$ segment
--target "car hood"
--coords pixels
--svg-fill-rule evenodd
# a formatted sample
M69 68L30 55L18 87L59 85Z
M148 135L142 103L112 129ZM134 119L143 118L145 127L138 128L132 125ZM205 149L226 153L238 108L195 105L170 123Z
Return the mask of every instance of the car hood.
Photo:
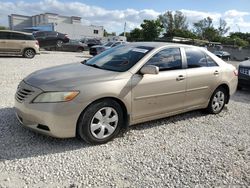
M69 89L77 89L79 85L87 84L95 82L103 81L112 80L118 75L118 72L109 71L92 67L79 63L73 63L75 64L70 64L44 69L37 71L31 74L24 79L25 82L35 87L37 87L45 91L51 91Z
M242 62L241 61L240 66L249 67L250 67L250 60L247 60Z

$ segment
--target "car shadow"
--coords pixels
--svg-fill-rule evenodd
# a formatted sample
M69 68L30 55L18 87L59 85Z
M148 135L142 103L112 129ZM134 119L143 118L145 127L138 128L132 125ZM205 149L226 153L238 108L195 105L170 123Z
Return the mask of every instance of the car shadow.
M23 56L19 55L0 55L0 58L25 58Z
M70 139L59 139L41 135L25 128L19 123L15 116L14 108L2 108L0 111L0 161L18 159L31 157L49 154L54 153L60 153L71 150L75 150L80 149L92 146L79 139L74 138Z

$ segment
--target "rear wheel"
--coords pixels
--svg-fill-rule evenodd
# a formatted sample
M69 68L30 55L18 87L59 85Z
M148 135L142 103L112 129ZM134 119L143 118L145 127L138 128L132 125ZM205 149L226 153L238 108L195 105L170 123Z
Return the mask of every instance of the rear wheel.
M32 49L26 49L25 51L24 49L23 56L23 57L28 58L34 58L35 54L36 54L34 50Z
M217 114L221 112L225 105L228 98L229 97L227 92L226 91L223 87L220 87L216 89L213 94L211 98L210 99L209 106L208 104L207 111L212 114Z
M94 103L88 107L80 117L78 123L77 128L77 132L78 136L87 142L93 144L102 144L108 142L118 134L122 126L124 118L123 112L121 107L116 101L112 100L103 100L95 103Z

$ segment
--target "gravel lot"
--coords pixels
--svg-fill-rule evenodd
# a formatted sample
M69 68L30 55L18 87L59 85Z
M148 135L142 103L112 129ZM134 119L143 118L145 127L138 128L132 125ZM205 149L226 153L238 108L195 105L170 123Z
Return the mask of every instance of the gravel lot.
M208 187L212 186L219 187L250 187L250 91L241 91L236 93L225 110L220 115L207 115L197 111L130 127L127 133L121 135L113 141L103 145L91 146L77 139L56 139L40 135L21 127L15 117L13 108L15 91L19 81L33 71L43 68L61 64L71 63L83 60L86 56L80 53L45 52L31 60L15 57L0 57L0 84L1 88L0 97L0 187L195 187Z

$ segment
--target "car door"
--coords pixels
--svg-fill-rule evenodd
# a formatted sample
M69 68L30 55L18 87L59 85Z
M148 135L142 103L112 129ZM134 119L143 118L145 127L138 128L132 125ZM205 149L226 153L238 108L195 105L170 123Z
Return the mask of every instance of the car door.
M56 44L58 33L57 32L49 31L44 35L46 35L45 39L47 47L48 46L56 46Z
M10 53L20 54L22 51L24 45L25 47L26 41L27 43L26 39L26 35L19 33L12 33L11 31L10 36L10 40L8 42L8 48Z
M10 32L0 32L0 53L4 53L2 54L8 53L10 52L9 43L10 36Z
M166 48L156 53L145 65L153 65L159 67L159 74L155 75L147 75L135 74L132 78L132 119L135 121L146 119L153 117L159 117L165 114L169 113L173 113L182 110L185 97L186 83L186 70L181 68L183 68L181 51L180 48Z
M211 94L216 88L220 82L221 78L221 72L220 68L214 60L202 50L195 48L190 47L185 49L187 65L187 84L186 101L185 105L189 108L195 108L201 106L202 106L207 103L211 95Z

